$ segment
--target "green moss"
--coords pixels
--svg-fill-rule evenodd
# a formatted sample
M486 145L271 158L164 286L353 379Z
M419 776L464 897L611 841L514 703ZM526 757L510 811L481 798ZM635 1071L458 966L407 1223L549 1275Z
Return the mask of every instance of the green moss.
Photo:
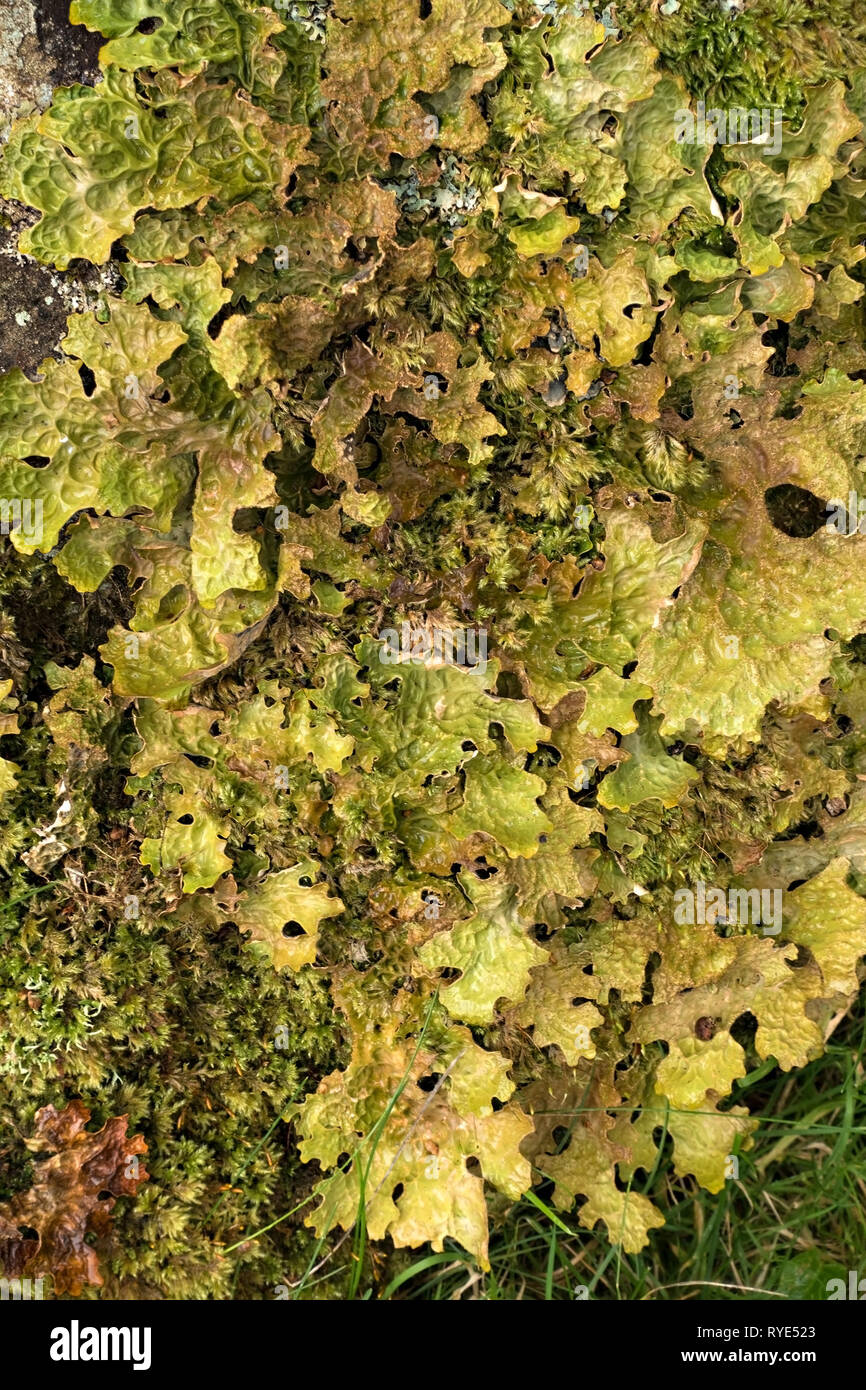
M664 64L683 77L693 95L723 106L780 107L793 119L801 112L807 89L828 79L843 78L866 60L866 7L861 0L742 0L726 7L722 0L681 0L675 13L667 14L641 0L619 0L615 12L624 32L642 31L659 49Z

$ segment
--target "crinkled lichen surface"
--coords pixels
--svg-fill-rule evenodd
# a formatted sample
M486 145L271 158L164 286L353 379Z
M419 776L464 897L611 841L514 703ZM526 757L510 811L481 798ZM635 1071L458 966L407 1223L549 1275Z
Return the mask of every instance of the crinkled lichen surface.
M56 354L0 378L0 1252L12 1272L55 1277L56 1292L104 1289L127 1297L260 1297L293 1281L347 1229L370 1239L375 1263L398 1248L457 1244L483 1268L491 1229L511 1203L541 1184L550 1204L629 1254L660 1238L666 1212L642 1190L659 1168L718 1193L753 1142L759 1118L736 1100L737 1082L766 1062L791 1070L818 1055L856 992L866 947L865 24L859 6L500 4L500 0L74 0L71 19L104 36L97 84L57 90L12 130L0 165L0 195L30 210L20 253L62 272L75 263L112 265L96 310L72 315ZM96 1150L119 1201L112 1223L78 1179L84 1150ZM707 106L756 108L744 138L707 138ZM72 1261L53 1238L58 1221L74 1212L79 1246ZM797 65L810 19L836 27ZM68 1160L69 1188L57 1193L45 1165Z

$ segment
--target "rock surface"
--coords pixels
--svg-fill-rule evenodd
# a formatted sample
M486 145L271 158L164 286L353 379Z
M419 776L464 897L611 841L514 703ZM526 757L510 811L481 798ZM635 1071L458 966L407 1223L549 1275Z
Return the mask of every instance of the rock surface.
M0 199L0 373L18 365L31 373L45 356L52 352L65 334L68 314L94 307L101 290L115 281L114 272L77 262L64 274L17 253L18 232L36 216L12 201ZM5 141L13 121L49 106L54 87L78 82L92 84L99 78L98 54L102 37L68 21L68 0L4 0L0 32L0 141Z

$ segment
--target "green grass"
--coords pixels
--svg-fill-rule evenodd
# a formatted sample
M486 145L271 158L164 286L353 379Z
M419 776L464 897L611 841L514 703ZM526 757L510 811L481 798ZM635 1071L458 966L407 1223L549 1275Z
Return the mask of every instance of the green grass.
M866 1273L866 1105L863 1094L866 1012L862 998L837 1027L823 1056L797 1073L783 1073L765 1063L742 1082L732 1100L762 1119L753 1148L740 1156L739 1176L716 1195L661 1171L637 1177L631 1186L651 1197L667 1212L667 1224L639 1256L626 1256L603 1236L579 1228L575 1214L554 1209L549 1185L532 1192L502 1214L491 1238L490 1272L481 1272L467 1253L450 1244L443 1252L394 1252L388 1244L369 1243L363 1216L363 1188L357 1223L349 1232L317 1242L303 1277L289 1292L292 1299L319 1299L328 1284L337 1296L367 1300L655 1300L660 1301L825 1299L827 1280L846 1276L849 1268ZM398 1092L372 1133L345 1166L358 1161L366 1173ZM226 1256L269 1231L293 1210L224 1252ZM370 1156L358 1160L370 1143Z
M507 1212L491 1240L491 1272L482 1274L458 1249L420 1257L393 1274L379 1297L401 1299L574 1300L583 1286L590 1299L654 1300L825 1299L827 1281L855 1269L866 1275L866 1098L863 1093L866 1020L862 999L837 1028L823 1057L793 1075L762 1067L738 1087L733 1100L763 1119L752 1149L739 1157L739 1175L716 1196L668 1174L634 1181L634 1188L652 1197L667 1214L667 1223L639 1256L625 1256L602 1237L578 1228L575 1215L553 1210L550 1188L538 1188L538 1199L527 1197Z

